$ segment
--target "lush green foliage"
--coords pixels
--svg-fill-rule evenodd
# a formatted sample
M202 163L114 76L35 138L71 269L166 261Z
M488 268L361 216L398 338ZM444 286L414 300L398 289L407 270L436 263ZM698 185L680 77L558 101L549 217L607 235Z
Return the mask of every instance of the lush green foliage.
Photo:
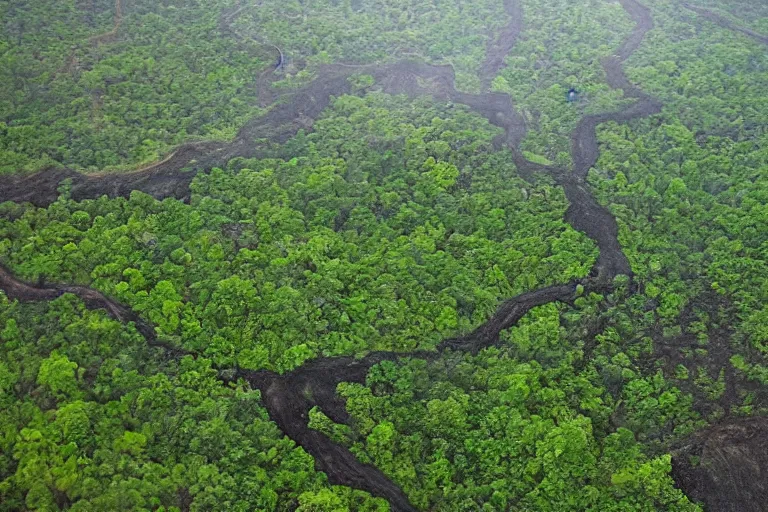
M271 510L384 512L389 505L362 492L330 485L308 456L271 423L258 393L243 383L224 384L234 367L283 373L321 356L432 349L442 340L469 332L489 318L501 301L516 294L585 277L598 256L594 243L564 222L566 195L545 176L521 179L507 150L493 149L500 130L461 106L384 94L362 76L357 95L338 97L312 126L259 158L230 160L195 177L188 203L134 192L128 198L73 201L66 188L49 208L0 204L0 262L29 282L87 284L124 303L156 329L158 339L196 354L181 359L147 345L133 325L116 323L68 294L46 304L18 304L0 296L0 510ZM635 280L619 277L606 295L582 293L574 304L550 304L533 309L492 348L473 355L448 352L432 361L409 359L375 365L364 384L340 384L352 422L341 426L313 408L309 424L386 473L421 510L697 511L670 479L670 450L686 436L725 417L768 414L768 131L768 53L747 35L718 27L673 0L646 0L656 25L624 67L629 80L665 104L659 116L598 127L601 156L588 181L596 196L615 216ZM256 76L273 64L273 43L287 56L279 88L305 83L324 62L385 62L408 56L455 66L459 88L475 90L488 43L508 20L501 0L420 2L353 0L308 2L126 1L116 32L114 2L0 1L0 122L0 174L60 164L90 170L115 170L161 157L184 140L228 139L260 109ZM510 95L530 128L521 148L532 161L569 166L570 133L584 114L614 110L628 102L606 84L600 59L614 53L633 26L618 2L525 0L525 30L492 86ZM698 1L737 23L768 34L766 8L744 0ZM565 103L570 86L581 91L579 102ZM230 16L239 38L224 27Z
M768 33L768 5L760 2L752 2L748 0L730 0L727 2L723 2L716 0L700 0L693 5L707 8L717 14L723 16L741 26L747 27L763 34Z
M632 27L632 22L618 3L593 0L582 2L572 2L564 0L544 0L526 4L524 14L525 26L519 42L506 59L507 66L494 82L494 89L510 94L526 119L529 131L521 149L546 157L550 161L564 166L570 164L570 134L582 115L611 111L622 105L622 92L611 89L605 82L605 74L599 59L614 53ZM567 103L563 100L571 87L579 91L579 102ZM552 18L552 12L558 13L557 19Z
M308 2L276 0L264 0L257 6L246 8L234 24L242 35L277 45L288 58L289 73L301 73L293 79L306 80L315 65L336 61L360 64L390 61L406 57L453 65L456 71L458 86L464 89L477 89L479 85L477 73L485 55L486 46L507 22L508 18L501 1L483 0L435 0L414 2L409 0L323 0Z
M516 177L508 153L491 151L490 142L497 131L475 115L422 101L417 106L404 99L374 93L363 98L341 97L316 125L314 134L298 136L281 150L294 156L291 160L232 160L227 171L216 170L195 180L190 205L173 200L159 202L137 192L129 200L61 201L47 210L9 207L16 221L0 220L1 253L25 279L88 283L130 305L157 326L158 333L173 343L208 354L221 364L239 363L244 368L290 370L312 356L357 353L371 349L406 350L431 347L444 338L482 323L504 298L535 287L584 276L594 260L593 244L561 221L566 204L561 191L547 184L529 185Z
M0 4L0 15L5 27L0 33L0 113L0 173L60 164L93 171L116 168L158 159L182 142L201 139L231 139L242 124L259 110L256 76L276 60L270 44L279 45L286 55L286 84L304 83L318 63L341 59L363 63L389 61L403 55L456 65L460 87L478 88L476 72L484 57L487 43L508 20L500 1L415 3L399 2L310 2L303 6L297 2L269 1L238 11L238 4L229 0L156 2L143 0L123 3L120 27L111 35L115 14L115 0L92 0L85 10L73 2L44 1L31 4L14 0ZM232 24L241 39L221 27L223 19L237 11Z
M511 504L524 510L687 511L698 510L677 490L673 489L668 475L670 460L668 455L650 459L645 457L632 432L622 427L607 435L606 429L612 409L603 391L591 383L592 372L576 375L569 361L546 369L534 361L524 363L510 358L493 349L478 356L444 361L430 368L421 360L398 366L385 362L370 373L366 387L345 385L342 391L356 420L358 439L354 446L361 459L375 463L401 484L416 505L425 510L506 510Z
M768 361L765 357L768 338L765 329L768 272L765 250L768 144L764 121L768 116L764 95L768 64L764 47L744 36L697 19L693 12L680 12L672 2L653 2L658 27L630 62L628 73L641 87L665 101L665 112L655 120L633 123L632 127L607 125L599 131L604 150L591 179L618 218L622 228L620 238L633 267L644 284L644 294L661 327L654 341L668 348L666 372L682 389L689 389L698 397L701 409L720 417L730 408L739 413L766 412L765 391L745 383L743 378L768 383ZM707 30L694 30L692 20L704 24Z
M257 112L254 78L270 58L257 46L237 45L228 33L219 31L219 13L229 2L175 2L133 1L122 4L123 17L115 37L98 37L113 28L114 0L91 0L90 9L83 11L73 2L45 1L31 3L13 0L0 4L0 15L5 27L0 33L0 113L0 173L57 164L92 170L101 170L158 159L176 145L191 139L231 138L243 122Z
M340 507L373 512L389 509L385 503L358 491L328 486L325 475L314 471L312 458L283 436L269 420L256 392L222 386L208 359L169 360L159 349L149 349L137 331L106 318L102 313L86 311L78 299L67 295L47 304L31 306L12 304L0 295L0 322L3 342L0 348L0 511L37 510L146 510L179 511L192 505L194 510L294 510L313 511L319 503L335 503Z

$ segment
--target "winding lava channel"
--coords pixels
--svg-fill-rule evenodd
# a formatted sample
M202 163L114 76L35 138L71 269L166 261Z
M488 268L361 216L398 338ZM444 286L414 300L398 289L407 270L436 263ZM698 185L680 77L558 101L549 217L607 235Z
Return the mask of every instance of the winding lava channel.
M263 403L281 431L314 457L317 470L325 472L331 484L353 487L388 500L394 512L416 512L403 491L375 466L361 463L350 451L307 425L310 409L315 405L334 421L349 424L350 418L335 388L341 382L364 382L370 367L383 361L412 357L434 360L447 350L475 353L498 343L501 331L515 325L530 309L553 302L571 303L577 297L577 285L582 284L586 291L609 291L616 275L632 276L630 265L617 240L618 226L613 216L594 199L584 179L599 157L596 126L607 121L623 122L660 112L662 104L630 83L621 65L635 51L654 24L649 9L635 0L618 0L637 25L615 54L602 60L608 83L636 102L619 111L582 117L571 137L574 171L534 163L524 159L518 149L527 129L508 95L499 93L466 94L455 90L453 68L413 62L364 66L331 65L320 68L317 79L291 96L290 102L278 103L266 115L250 120L231 143L197 143L184 145L162 162L136 171L120 174L85 175L66 169L50 170L27 176L5 176L0 179L0 201L30 202L43 208L56 200L61 181L71 179L71 197L76 200L106 196L127 196L133 190L141 190L159 199L168 197L189 198L189 184L197 171L203 171L237 156L258 156L260 151L251 140L266 133L272 143L283 143L326 109L332 96L353 92L347 78L356 73L372 74L385 93L429 94L440 100L464 104L504 129L503 140L496 140L497 147L508 146L519 172L525 177L537 172L548 173L563 187L570 203L565 220L595 241L601 254L588 278L526 292L503 303L489 320L468 335L443 341L434 352L397 353L375 351L362 358L346 357L318 358L283 376L269 371L235 371L236 376L262 392ZM195 355L157 341L153 328L129 308L88 287L67 285L35 285L15 278L9 270L0 265L0 287L11 300L30 301L51 300L68 292L77 295L90 309L104 309L114 320L133 323L148 342L177 356ZM523 28L521 0L505 0L505 9L512 19L496 41L490 43L480 76L486 87L503 66L503 60L517 41Z

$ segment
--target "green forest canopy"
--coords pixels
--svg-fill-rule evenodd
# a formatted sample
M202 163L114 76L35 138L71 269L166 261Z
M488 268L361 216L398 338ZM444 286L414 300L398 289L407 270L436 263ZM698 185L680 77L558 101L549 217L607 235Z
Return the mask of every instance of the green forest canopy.
M31 283L74 283L92 287L128 306L155 327L158 339L197 355L177 358L147 344L134 325L120 323L69 294L47 303L18 303L0 295L0 510L212 510L387 511L389 503L362 491L332 485L307 454L272 423L259 393L243 381L222 383L222 367L287 373L318 357L434 349L440 341L470 332L489 318L501 302L520 293L587 277L598 255L596 244L563 220L569 203L554 179L542 173L526 180L514 166L511 151L494 143L502 131L466 107L429 97L389 96L367 79L354 95L338 96L314 124L259 158L233 158L193 178L189 201L156 198L136 190L126 198L71 200L66 185L50 207L0 203L0 263ZM695 511L700 509L671 479L671 459L681 442L715 422L768 413L768 269L766 265L768 136L765 130L768 53L758 40L706 21L670 0L644 0L656 24L623 67L630 81L665 104L658 116L598 126L600 158L588 177L589 187L618 220L620 245L632 265L634 280L619 277L608 293L584 293L572 304L553 303L533 309L493 347L474 354L447 353L431 361L408 357L372 367L364 384L342 383L338 388L353 422L343 426L313 408L309 425L385 473L419 510L508 510ZM403 1L271 2L250 9L237 2L123 2L117 32L113 0L32 3L10 0L0 3L0 123L0 174L32 172L49 166L116 172L164 157L183 141L231 139L247 120L269 108L262 100L309 82L323 63L383 63L406 57L453 65L459 89L478 92L480 63L510 18L500 0L407 3ZM594 0L577 5L559 0L524 0L524 30L492 84L495 91L509 94L530 129L520 148L533 159L569 168L570 133L584 115L614 110L631 103L607 83L601 59L612 54L634 27L631 19L617 3ZM732 0L696 3L753 30L768 33L768 13ZM288 58L275 84L259 80L275 66L272 45L278 45ZM582 93L576 106L563 101L570 86ZM221 24L233 14L231 30Z

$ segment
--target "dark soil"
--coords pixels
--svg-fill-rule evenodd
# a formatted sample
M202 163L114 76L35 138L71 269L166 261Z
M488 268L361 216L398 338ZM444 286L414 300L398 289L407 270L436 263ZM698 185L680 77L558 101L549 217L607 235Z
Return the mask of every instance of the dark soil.
M726 421L695 434L673 457L673 477L680 488L691 498L704 504L707 510L715 512L765 512L768 508L768 451L765 446L768 441L768 418L746 418Z
M257 156L265 148L256 139L266 144L284 143L300 129L310 130L313 122L335 97L352 91L348 78L354 73L370 73L384 92L416 96L429 94L440 100L464 104L504 129L505 137L498 143L509 148L522 175L545 171L563 186L570 203L565 220L595 241L601 253L590 277L579 282L541 288L505 301L488 321L468 335L441 343L436 352L401 353L377 352L360 359L350 357L318 358L283 376L267 371L221 370L242 378L261 391L265 407L280 429L315 458L318 470L325 472L332 484L354 487L389 500L393 511L415 511L402 490L376 467L359 462L349 450L308 427L309 410L315 405L337 423L351 422L343 401L335 392L339 382L363 382L370 368L381 361L410 356L432 360L447 350L475 353L499 342L499 332L516 324L530 309L556 301L570 303L576 298L577 284L582 284L586 291L609 291L613 277L632 274L630 265L619 244L617 222L607 209L598 204L583 180L599 156L595 127L606 121L622 122L660 112L661 104L629 83L621 65L637 48L653 23L649 10L634 0L619 0L637 25L615 55L602 60L608 83L638 101L621 111L584 117L571 136L575 172L528 162L517 149L525 134L525 124L507 95L495 93L471 94L455 91L453 68L406 61L384 66L322 66L313 82L272 107L269 112L246 123L231 144L187 144L161 163L126 174L83 175L70 170L52 170L28 176L0 176L0 201L28 201L46 207L57 198L60 182L70 179L72 199L125 196L138 189L159 198L186 198L194 174L238 156ZM754 504L765 503L768 454L760 445L768 430L766 423L756 420L719 426L699 435L676 456L674 474L680 486L693 497L702 500L716 510L762 510ZM87 287L63 285L33 285L14 278L6 269L0 266L0 286L10 298L24 301L49 300L68 292L79 296L89 308L103 309L120 322L133 322L151 345L161 346L179 356L186 352L157 342L153 329L128 308ZM519 0L505 0L505 8L512 19L497 41L489 45L487 59L483 62L481 78L487 87L522 31L522 10ZM697 454L708 463L693 468L684 455ZM258 79L268 82L274 77L265 73Z
M374 496L387 499L393 511L416 512L416 508L412 506L402 490L375 466L361 463L347 447L332 442L327 436L308 427L310 409L315 405L332 420L341 423L350 423L350 418L346 410L344 401L336 394L336 387L341 382L352 382L363 383L370 367L384 360L396 360L399 354L391 353L373 353L360 360L350 357L324 358L312 361L288 374L281 376L268 371L252 372L240 371L238 376L246 379L253 387L261 390L263 403L269 412L271 418L286 435L293 440L315 459L316 468L327 475L330 483L365 490Z
M618 241L618 225L613 215L594 198L583 181L573 177L567 177L558 181L564 188L566 196L570 203L565 215L565 220L575 229L582 232L597 243L599 255L591 274L595 276L602 281L608 283L617 275L633 275L629 262Z
M308 427L310 409L315 406L335 422L350 424L344 401L336 394L336 386L342 382L363 383L371 367L385 360L393 361L405 356L433 360L446 350L476 353L480 350L498 343L500 332L512 326L532 308L555 301L571 302L576 296L576 283L568 285L554 286L523 294L502 304L490 320L467 337L441 342L437 352L398 353L394 352L373 352L360 359L349 357L318 358L283 376L270 371L254 371L236 370L236 376L245 378L253 388L261 390L263 402L272 419L285 434L315 458L318 470L325 472L332 484L343 485L365 490L375 496L387 499L394 511L416 511L399 488L375 466L360 463L349 449L333 442L323 434ZM52 300L66 293L77 295L89 309L104 309L112 318L125 323L132 322L146 339L149 345L163 348L175 356L189 355L184 351L156 340L154 329L127 307L88 287L69 285L34 285L16 278L4 267L0 266L0 287L10 299L26 302ZM593 286L589 281L585 286Z
M519 0L505 0L504 5L506 13L510 16L510 21L501 33L497 40L487 46L486 57L480 69L480 75L484 89L489 89L492 81L503 67L505 58L509 54L516 43L523 29L523 11L522 6Z
M262 399L270 414L271 419L277 423L281 430L314 457L317 469L326 473L331 483L365 490L375 496L388 499L392 511L417 512L416 508L412 506L402 490L376 467L362 463L345 447L335 444L323 434L307 427L310 402L304 398L291 380L276 377L267 388L262 390Z
M492 317L470 334L460 338L445 340L437 348L441 351L448 349L476 354L481 350L497 344L502 331L516 325L519 320L533 308L554 302L572 303L576 298L577 282L572 284L551 286L524 293L502 303ZM585 280L586 285L591 289L595 289L595 283Z

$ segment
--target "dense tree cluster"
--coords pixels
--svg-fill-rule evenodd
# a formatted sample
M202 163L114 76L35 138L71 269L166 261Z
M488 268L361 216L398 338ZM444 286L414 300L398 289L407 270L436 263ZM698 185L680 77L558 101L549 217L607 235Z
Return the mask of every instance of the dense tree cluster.
M0 173L61 164L89 170L104 170L158 159L176 145L192 139L230 139L245 121L258 111L255 77L272 58L256 45L235 44L231 36L220 30L219 15L228 2L167 2L141 1L122 2L122 20L114 37L99 37L114 28L115 0L90 0L91 7L83 12L74 2L45 1L32 3L14 0L0 4L0 81L4 84L0 93Z
M59 165L91 170L116 169L158 159L178 144L192 140L231 139L246 120L259 112L257 76L276 61L273 43L283 49L286 60L284 86L305 81L317 64L345 58L359 63L382 62L407 54L433 62L454 64L464 88L478 88L476 72L483 58L486 45L507 19L502 2L442 2L410 4L406 2L263 2L250 6L229 0L156 2L143 0L120 3L122 16L116 34L109 35L115 23L115 0L91 0L84 11L75 2L5 2L0 8L3 28L0 32L0 113L0 173ZM226 20L233 24L232 31L221 26Z
M768 60L763 46L744 35L720 28L689 11L680 12L671 2L653 2L658 26L647 43L629 60L628 73L642 88L665 100L665 112L652 121L640 121L628 126L605 125L599 132L604 150L591 178L621 224L620 239L642 284L646 303L653 305L659 328L656 334L657 353L664 356L666 374L682 388L693 391L701 409L717 418L725 414L768 413L765 391L749 382L768 383L768 361L765 357L766 280L765 235L768 230L765 214L768 143L764 121L768 116L764 95ZM629 311L635 321L641 317Z
M669 480L670 456L646 457L632 430L608 425L615 405L610 395L594 384L596 375L592 371L576 374L568 357L559 364L543 366L534 360L525 362L507 357L499 350L487 350L477 357L450 358L431 366L419 360L404 364L383 363L369 374L366 386L344 386L342 392L355 419L354 449L362 460L370 461L390 474L410 495L413 502L422 510L505 510L511 506L533 510L698 511ZM637 380L625 393L628 407L643 406L663 393L644 380ZM642 419L648 421L655 412L645 410ZM667 409L681 406L673 401Z
M3 342L0 349L0 511L36 510L144 510L169 511L210 509L300 511L335 510L324 505L374 512L389 509L384 501L347 488L329 486L324 474L314 471L312 458L279 433L260 404L258 392L222 385L209 359L171 359L159 349L150 349L137 331L105 317L103 313L87 311L71 294L41 305L18 305L0 296L0 322Z
M288 70L291 75L289 83L309 79L313 68L319 64L340 61L353 64L382 63L405 57L421 59L440 64L453 64L459 88L470 90L480 88L477 73L485 56L485 49L508 20L502 0L434 0L414 2L409 0L321 0L309 2L301 1L265 0L243 10L234 25L241 34L274 44L281 48L288 59ZM307 62L295 62L300 59Z
M582 115L611 111L623 105L621 92L610 88L605 82L605 75L600 58L613 54L632 28L632 23L619 3L594 0L576 3L564 0L544 0L525 4L524 14L525 27L520 40L506 59L506 66L494 82L494 90L509 93L526 119L529 131L521 147L531 157L543 157L544 161L566 166L570 164L570 135ZM572 88L578 90L579 102L565 103L566 93ZM554 20L552 13L558 13Z
M457 107L447 110L426 100L414 104L405 99L374 93L362 98L341 96L309 135L300 134L278 151L293 155L293 159L235 159L226 170L216 169L195 178L191 203L168 200L160 202L136 191L129 199L74 202L64 198L46 210L5 204L6 220L0 220L1 255L22 276L33 281L74 282L91 285L124 302L157 327L158 333L172 343L207 354L223 365L237 362L242 368L288 370L315 356L357 353L373 349L405 351L433 347L444 338L480 325L504 298L529 289L585 276L595 258L593 243L561 221L566 205L562 191L545 182L532 186L517 177L507 151L492 151L491 140L496 133L484 120Z

